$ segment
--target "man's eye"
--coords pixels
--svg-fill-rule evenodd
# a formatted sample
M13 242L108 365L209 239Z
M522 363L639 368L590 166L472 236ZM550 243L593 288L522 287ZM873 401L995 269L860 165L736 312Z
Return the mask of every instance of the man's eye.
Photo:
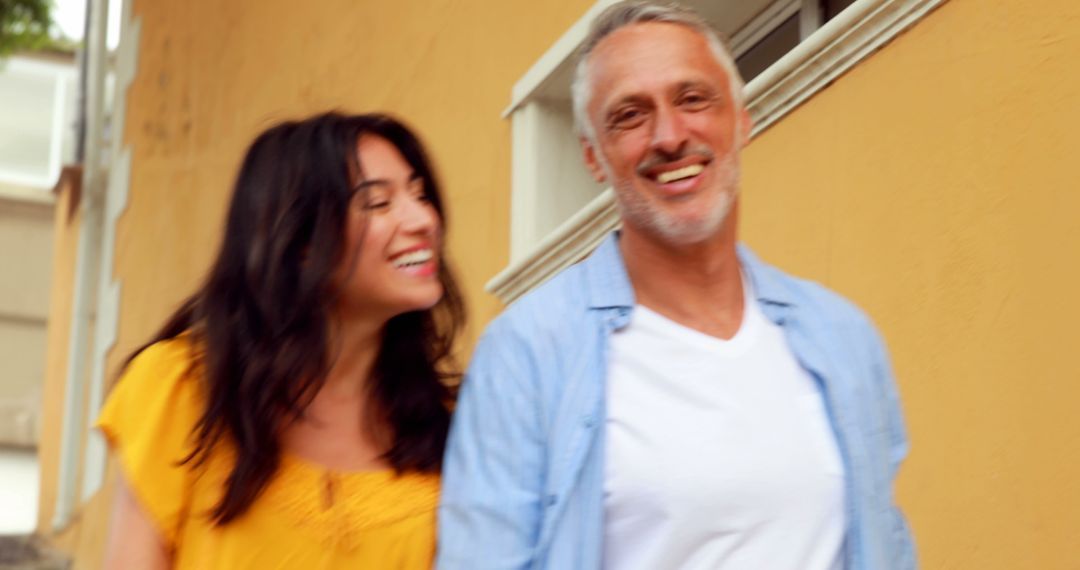
M701 93L689 93L684 95L679 99L678 104L681 107L693 111L703 110L708 107L713 103L713 98Z
M614 112L609 122L610 127L616 129L625 129L634 128L641 125L646 120L646 114L641 109L635 108L629 108Z

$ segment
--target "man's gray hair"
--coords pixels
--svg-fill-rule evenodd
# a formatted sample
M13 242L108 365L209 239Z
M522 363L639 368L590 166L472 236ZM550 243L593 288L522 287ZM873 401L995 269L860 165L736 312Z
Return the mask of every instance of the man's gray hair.
M604 10L592 23L588 34L578 50L577 63L571 89L575 125L578 133L591 141L595 141L595 131L588 117L587 108L591 95L588 60L592 52L601 41L619 29L635 24L651 22L669 23L684 26L704 36L715 57L728 74L732 98L737 103L742 104L743 81L738 71L734 59L717 32L702 17L692 10L673 3L665 4L639 0L630 0L617 3Z

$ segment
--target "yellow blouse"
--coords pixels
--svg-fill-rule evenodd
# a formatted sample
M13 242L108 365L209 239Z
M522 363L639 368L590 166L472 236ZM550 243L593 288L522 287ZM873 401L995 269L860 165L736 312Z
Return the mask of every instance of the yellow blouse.
M223 527L214 526L207 515L218 501L232 462L227 446L219 445L201 468L176 464L193 450L192 429L204 409L199 377L192 370L191 345L184 337L155 344L137 356L110 395L97 423L116 455L128 483L172 552L173 568L205 570L222 569L426 569L432 566L435 544L435 515L440 483L437 475L413 474L396 475L393 471L338 472L286 454L266 489L243 515Z

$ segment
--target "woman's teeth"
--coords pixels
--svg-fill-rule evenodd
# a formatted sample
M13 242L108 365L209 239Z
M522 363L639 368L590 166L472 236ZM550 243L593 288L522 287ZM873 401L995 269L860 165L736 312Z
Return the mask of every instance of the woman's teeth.
M404 268L412 266L421 265L431 260L434 255L432 249L422 249L403 254L393 260L395 267L400 268Z
M657 182L664 184L678 180L698 175L704 170L704 166L700 164L692 164L685 167L674 170L661 173L657 176Z

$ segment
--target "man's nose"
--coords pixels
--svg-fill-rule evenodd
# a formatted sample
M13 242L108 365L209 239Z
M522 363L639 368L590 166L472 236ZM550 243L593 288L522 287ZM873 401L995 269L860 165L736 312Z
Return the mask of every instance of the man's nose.
M657 109L653 126L651 145L653 149L664 154L676 154L686 143L688 139L688 132L682 115L675 109L666 106Z

